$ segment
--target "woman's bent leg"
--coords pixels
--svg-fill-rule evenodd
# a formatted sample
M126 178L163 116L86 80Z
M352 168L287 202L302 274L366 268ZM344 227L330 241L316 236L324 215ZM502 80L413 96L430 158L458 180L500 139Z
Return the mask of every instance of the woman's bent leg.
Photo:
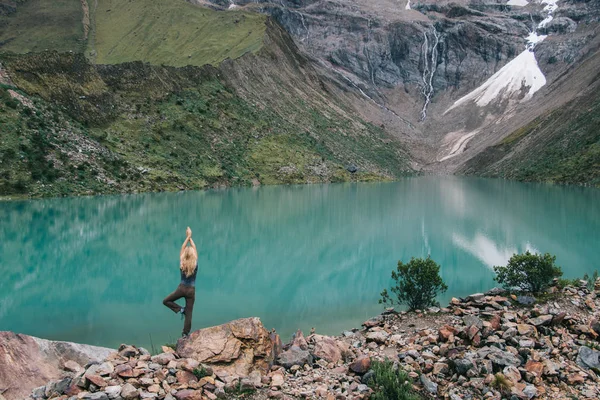
M192 321L193 310L195 299L195 289L192 288L193 292L190 294L186 295L186 303L185 310L184 315L185 313L185 318L183 332L184 335L188 335L190 333Z
M178 305L175 301L185 296L185 295L181 289L180 285L174 292L170 294L163 300L163 304L173 311L173 312L177 313L181 311L182 307Z

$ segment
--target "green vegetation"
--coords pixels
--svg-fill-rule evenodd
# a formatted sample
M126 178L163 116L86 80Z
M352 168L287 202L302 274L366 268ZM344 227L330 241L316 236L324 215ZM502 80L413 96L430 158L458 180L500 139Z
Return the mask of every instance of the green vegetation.
M79 52L85 48L83 22L83 13L80 1L76 0L21 0L16 2L16 11L8 15L0 15L0 51L20 53L37 52L49 49L63 52L72 51Z
M193 371L193 373L196 377L199 380L207 376L208 376L212 375L202 366L199 368L195 368Z
M511 381L504 375L501 373L496 373L493 380L490 385L493 388L497 390L504 395L506 395L510 393L512 385Z
M372 362L371 368L374 372L373 377L366 383L375 391L371 398L373 400L421 400L423 397L413 390L410 378L407 373L400 368L395 366L393 362L387 360L382 362L376 361Z
M418 258L412 258L406 265L400 261L398 262L397 271L392 271L392 278L395 284L390 291L396 295L396 300L391 296L385 288L381 293L381 298L378 303L385 304L407 304L410 310L422 309L439 304L436 300L437 295L446 291L448 287L443 281L439 274L440 266L428 256L426 259Z
M87 47L96 51L95 62L102 64L114 64L139 60L158 65L184 66L191 65L217 64L227 58L235 59L248 52L256 52L262 47L266 16L238 11L220 12L195 6L182 0L99 0L97 9L92 7L94 19L91 37L95 42Z
M555 183L582 184L594 186L600 186L600 112L600 92L597 85L560 108L542 115L527 125L515 131L498 144L487 149L467 162L464 173L513 179L524 181L538 181Z
M549 287L550 287L554 279L562 276L562 271L560 267L555 265L556 257L547 253L543 255L539 254L532 254L528 251L524 254L514 254L509 260L507 266L495 266L494 269L497 275L494 279L508 289L515 289L536 294L541 293Z
M583 277L583 280L586 281L586 286L589 291L593 292L594 290L599 277L598 271L596 270L591 276L586 273Z
M568 286L573 286L578 287L579 285L580 280L578 279L574 279L558 278L556 282L556 286L561 289L562 289Z
M262 48L266 28L264 15L239 11L219 12L193 5L183 0L89 0L83 3L77 0L22 0L17 2L15 11L7 15L0 15L0 52L26 53L53 50L60 52L86 52L90 59L101 64L114 64L132 61L143 61L158 65L184 66L189 65L201 66L207 64L215 65L228 58L234 59L250 52L256 52Z
M217 77L218 71L211 67L180 68L131 63L112 66L93 66L80 54L47 53L21 55L3 55L0 59L25 98L34 100L30 109L8 95L8 87L2 89L3 105L0 114L5 121L0 128L6 134L0 145L7 161L0 164L1 195L52 196L149 191L196 189L225 185L249 185L258 182L268 184L383 180L402 175L408 170L405 153L397 142L389 141L382 130L370 124L338 114L323 106L319 110L300 101L284 103L277 110L256 106L240 97ZM356 164L360 170L352 175L345 168L349 164Z

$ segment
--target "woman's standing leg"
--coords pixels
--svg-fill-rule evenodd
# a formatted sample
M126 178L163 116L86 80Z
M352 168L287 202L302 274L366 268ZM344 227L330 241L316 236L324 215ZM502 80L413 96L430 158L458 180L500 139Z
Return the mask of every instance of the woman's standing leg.
M193 310L195 299L195 288L191 287L185 297L186 300L185 311L184 310L185 318L183 331L183 335L187 335L190 333L192 321Z
M185 296L185 294L182 289L180 285L174 292L170 294L163 300L163 304L169 308L176 313L180 312L182 308L182 307L178 305L175 301Z

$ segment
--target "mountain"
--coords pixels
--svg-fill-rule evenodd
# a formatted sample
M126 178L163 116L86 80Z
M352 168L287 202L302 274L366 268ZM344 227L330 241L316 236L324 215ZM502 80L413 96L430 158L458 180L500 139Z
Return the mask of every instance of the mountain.
M190 189L228 185L323 182L392 179L415 172L468 174L597 186L600 180L599 135L596 116L600 2L588 0L480 0L436 1L374 0L129 0L0 0L0 132L0 195L54 196L58 195Z
M52 8L46 0L15 2L11 11L2 16L0 36L7 49L1 54L1 133L0 194L40 196L192 189L230 185L323 182L393 179L411 171L403 144L377 126L366 122L342 101L343 92L300 53L287 33L269 18L255 13L214 11L177 0L133 0L128 2L100 0L68 21L86 27L77 41L71 41L71 29L64 29L67 0ZM30 17L56 22L52 41L32 40L41 37ZM119 17L107 18L109 12Z
M577 158L579 151L590 155L589 163L574 167L584 179L562 178L543 172L528 177L493 167L495 174L472 158L481 159L486 149L500 144L543 116L557 111L586 91L596 78L593 69L598 67L598 32L600 16L600 2L587 0L496 0L445 1L281 0L235 0L236 7L271 15L289 31L303 50L352 88L361 92L367 102L378 103L379 109L355 105L367 120L385 124L389 131L408 142L415 169L440 173L467 173L569 183L597 184L599 162L592 145L597 146L600 135L591 132L577 148L547 162L556 163L564 156ZM528 163L512 156L513 151L539 153L530 146L536 140L525 140L518 148L504 149L513 170L528 169ZM576 141L566 123L548 144L548 151L553 152L558 141ZM229 8L233 2L226 0L210 0L213 5ZM577 73L579 66L587 62L590 74ZM597 165L591 171L583 165Z

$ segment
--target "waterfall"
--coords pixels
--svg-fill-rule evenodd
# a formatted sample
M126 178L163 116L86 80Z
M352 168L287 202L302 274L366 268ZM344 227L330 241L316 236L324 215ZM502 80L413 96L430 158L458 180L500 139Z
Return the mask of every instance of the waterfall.
M438 51L437 49L439 44L440 36L434 26L432 29L433 42L430 50L429 39L426 30L424 33L424 41L422 47L422 51L424 63L422 79L423 81L423 86L422 93L425 97L425 101L421 113L421 121L425 120L427 113L427 108L431 101L434 92L433 79L437 68L438 56Z
M368 65L370 78L372 85L375 86L375 80L374 82L375 72L375 68L372 63L369 52L368 45L370 43L371 39L371 21L369 18L367 21L367 42L364 46L363 49Z
M408 1L405 7L405 10L411 10L411 1L409 0Z
M237 8L237 6L233 0L229 0L230 5L229 5L228 9L231 9L229 10Z
M302 24L303 27L306 32L306 37L301 40L302 42L307 41L308 41L310 34L310 32L305 22L304 15L301 13L297 11L295 12L300 15L301 20Z

